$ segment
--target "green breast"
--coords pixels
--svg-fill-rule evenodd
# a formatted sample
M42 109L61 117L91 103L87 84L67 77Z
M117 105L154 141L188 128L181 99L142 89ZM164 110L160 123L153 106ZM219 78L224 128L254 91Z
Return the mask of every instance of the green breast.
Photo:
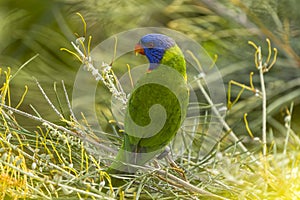
M175 135L185 117L188 101L188 91L185 79L183 75L173 68L160 66L151 72L144 75L137 83L134 90L131 94L125 118L125 131L127 134L127 138L134 149L129 150L136 152L146 152L158 150L166 146Z

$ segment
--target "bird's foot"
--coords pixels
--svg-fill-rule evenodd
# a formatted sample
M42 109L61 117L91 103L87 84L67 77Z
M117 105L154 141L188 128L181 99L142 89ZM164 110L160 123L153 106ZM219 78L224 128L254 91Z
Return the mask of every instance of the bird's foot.
M167 161L170 165L172 170L176 171L180 176L182 179L186 181L187 180L185 174L184 169L183 169L177 165L175 161L172 158L170 154L170 150L171 151L169 147L167 146L163 152L159 155L158 154L157 159L167 158L166 159Z
M167 146L163 152L156 157L159 161L160 160L164 158L169 155L170 151L170 148Z

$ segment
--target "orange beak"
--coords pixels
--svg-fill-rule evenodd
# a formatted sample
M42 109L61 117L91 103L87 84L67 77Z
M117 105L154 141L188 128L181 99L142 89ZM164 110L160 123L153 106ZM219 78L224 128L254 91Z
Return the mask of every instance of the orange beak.
M142 48L141 43L140 45L139 43L135 45L135 49L134 50L137 56L138 53L144 55L145 55L143 47Z

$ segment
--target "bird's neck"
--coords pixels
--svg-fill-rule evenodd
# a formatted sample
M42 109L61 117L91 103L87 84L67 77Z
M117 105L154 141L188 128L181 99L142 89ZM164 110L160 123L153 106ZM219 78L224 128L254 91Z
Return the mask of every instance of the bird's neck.
M166 50L162 59L160 63L169 67L171 67L178 71L184 78L185 80L187 79L186 70L186 64L183 53L181 52L180 48L176 45Z

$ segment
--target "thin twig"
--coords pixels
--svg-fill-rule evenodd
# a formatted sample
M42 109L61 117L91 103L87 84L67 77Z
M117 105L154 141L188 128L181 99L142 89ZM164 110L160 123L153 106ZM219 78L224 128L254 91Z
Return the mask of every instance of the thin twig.
M64 114L64 111L63 110L61 101L57 92L57 89L56 84L57 86L56 82L54 82L54 86L53 87L55 94L58 105L58 106L63 117L64 120L66 118Z
M14 76L13 74L10 80L11 81L23 68L37 57L40 55L38 54L36 54L36 55L32 57L27 61L19 67L19 68L16 72L15 74L14 72Z
M191 184L186 181L183 180L163 170L156 170L155 172L159 175L163 177L165 177L169 180L171 180L171 182L168 182L175 186L177 186L179 185L190 191L190 192L199 194L205 196L203 195L208 196L212 198L225 200L226 198L219 196L210 192L206 191Z
M77 120L73 112L70 101L68 95L65 85L63 79L62 82L61 80L64 92L68 107L70 112L71 118L75 120L76 122Z
M63 115L59 112L50 100L45 92L36 78L32 77L35 79L36 83L42 94L48 103L55 112L60 118L61 119L63 119Z
M292 102L289 110L287 110L287 114L288 114L285 118L285 126L287 129L285 141L284 145L283 154L286 155L286 152L288 147L288 143L290 136L291 131L292 133L291 124L291 118L293 110L294 103Z
M257 50L258 52L258 67L260 78L261 87L262 103L262 136L263 152L263 156L266 156L267 154L267 142L266 133L267 115L267 101L265 85L264 78L263 64L261 51L261 47L259 46Z

